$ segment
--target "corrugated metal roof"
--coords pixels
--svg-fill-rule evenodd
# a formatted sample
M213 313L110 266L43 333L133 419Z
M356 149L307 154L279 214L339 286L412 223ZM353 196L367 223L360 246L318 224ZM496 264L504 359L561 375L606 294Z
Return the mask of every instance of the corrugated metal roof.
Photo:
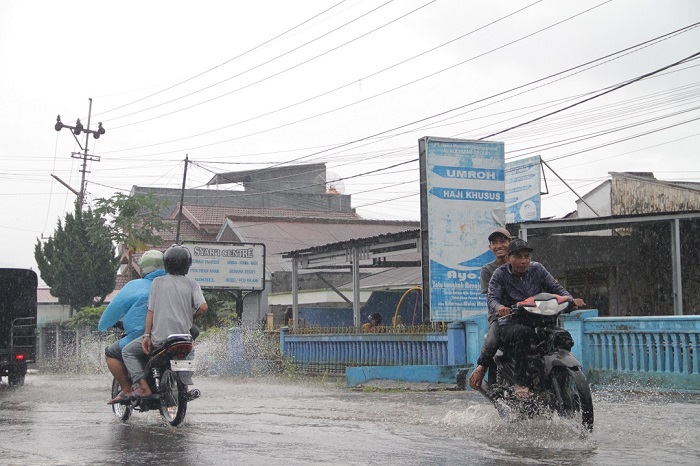
M378 273L365 277L360 280L360 289L367 290L377 290L404 289L422 285L421 267L400 267L383 270ZM350 282L341 286L340 289L352 289L352 283Z
M353 221L361 221L363 219L353 211L326 211L295 209L271 208L262 209L237 207L192 205L185 205L183 208L183 213L189 214L188 218L196 224L202 225L213 225L220 227L227 218L233 218L241 220L247 219L251 220L256 219L276 219L280 220L299 219L343 219ZM178 212L176 208L172 218L176 220Z
M50 292L50 288L46 287L37 287L37 304L58 304L58 298L53 296ZM104 304L108 304L116 295L120 291L116 289L108 295L105 300Z
M371 221L349 222L333 222L329 220L322 222L306 221L302 222L290 221L271 221L267 222L253 221L239 221L229 218L229 226L242 242L263 243L266 247L266 266L270 272L285 271L291 271L291 260L282 258L282 254L294 250L304 249L325 244L404 231L414 229L418 226L418 222L389 222Z

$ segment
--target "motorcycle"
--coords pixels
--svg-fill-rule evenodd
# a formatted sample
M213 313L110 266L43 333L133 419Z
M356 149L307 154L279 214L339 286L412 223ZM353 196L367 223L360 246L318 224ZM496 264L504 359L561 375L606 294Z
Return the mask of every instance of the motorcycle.
M532 327L535 333L533 342L526 356L526 368L527 385L535 395L528 399L517 398L514 394L514 358L502 347L493 358L497 368L496 382L490 384L484 380L479 391L493 403L501 416L507 417L513 414L521 418L528 418L548 412L557 412L561 417L577 419L587 431L592 432L594 420L592 394L580 363L570 351L575 343L569 332L557 325L558 317L571 305L568 297L545 293L540 293L513 306L511 312L515 319Z
M198 389L188 390L188 386L193 384L192 377L194 373L193 346L193 337L189 334L175 334L169 336L164 344L150 353L145 368L146 378L154 396L147 398L132 398L112 405L113 414L124 422L128 421L134 411L144 412L158 409L165 420L172 426L176 426L184 422L188 402L200 397L201 393ZM116 397L121 388L117 380L113 378L112 387L112 397Z

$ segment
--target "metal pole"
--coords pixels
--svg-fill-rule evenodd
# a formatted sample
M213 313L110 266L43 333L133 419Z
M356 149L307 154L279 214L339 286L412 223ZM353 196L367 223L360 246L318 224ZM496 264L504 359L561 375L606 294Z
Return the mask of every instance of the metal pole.
M292 259L292 319L292 327L297 330L298 327L298 262L300 259L294 256Z
M182 186L181 193L179 209L177 227L176 237L175 242L179 244L181 222L182 218L182 214L184 198L186 181L188 162L188 155L186 154L184 170Z
M85 145L84 149L82 169L81 186L79 200L79 205L81 209L83 205L85 197L85 183L86 165L88 157L89 131L85 131ZM87 129L90 130L91 114L92 102L92 98L89 98L89 109L87 125Z
M552 169L544 160L540 157L541 162L550 169L555 176L560 179L569 190L576 195L578 199L582 201L591 211L595 216L599 217L600 215L581 197L571 186Z
M359 252L357 247L352 247L352 272L353 294L353 308L354 324L357 328L361 326L360 306L360 275Z
M673 307L675 315L683 315L683 302L682 285L681 264L680 241L680 226L679 219L675 218L671 223L671 242L672 264Z

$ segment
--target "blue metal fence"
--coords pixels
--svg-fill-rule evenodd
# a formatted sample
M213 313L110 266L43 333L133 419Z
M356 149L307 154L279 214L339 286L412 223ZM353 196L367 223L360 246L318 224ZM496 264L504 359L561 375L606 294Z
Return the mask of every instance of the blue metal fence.
M562 324L572 335L576 344L572 350L581 363L591 382L600 385L613 385L625 388L645 388L669 390L700 391L700 316L628 317L598 317L598 310L584 310L562 317ZM487 329L486 314L465 321L450 324L446 333L400 334L321 334L293 335L284 327L279 335L283 355L301 368L312 371L344 372L347 367L368 366L431 366L474 367Z
M287 328L283 327L280 332L281 350L285 357L302 370L313 371L345 372L346 367L361 366L401 366L424 365L446 365L448 361L448 337L446 333L433 333L411 334L388 333L328 334L290 334Z

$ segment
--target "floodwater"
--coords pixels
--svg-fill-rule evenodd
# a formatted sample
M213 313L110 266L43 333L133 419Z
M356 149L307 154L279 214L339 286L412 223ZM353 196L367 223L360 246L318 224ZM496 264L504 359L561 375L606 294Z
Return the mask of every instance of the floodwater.
M0 465L168 464L189 465L241 464L290 465L300 464L501 465L700 465L700 396L596 391L594 397L596 422L593 434L582 435L577 425L557 418L510 422L499 418L492 406L473 391L355 390L344 387L342 379L331 381L319 379L196 377L196 386L202 390L202 397L190 403L185 423L178 428L167 426L157 412L135 413L127 423L119 422L108 405L111 380L107 374L59 377L47 374L28 374L25 386L13 390L0 386Z

